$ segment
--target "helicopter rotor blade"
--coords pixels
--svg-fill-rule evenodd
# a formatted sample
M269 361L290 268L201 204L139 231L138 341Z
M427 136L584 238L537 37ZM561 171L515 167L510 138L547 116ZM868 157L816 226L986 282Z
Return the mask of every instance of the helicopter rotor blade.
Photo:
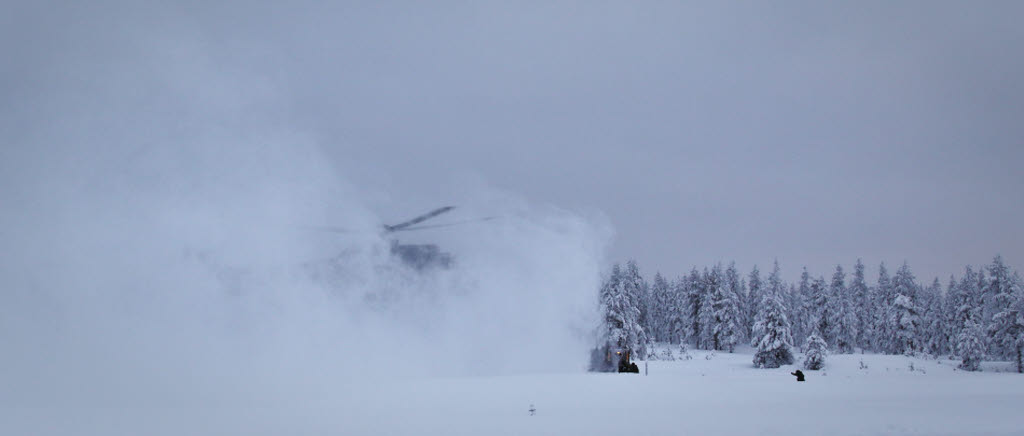
M456 207L452 206L447 206L445 207L439 208L425 214L404 222L393 225L384 225L385 232L390 232L401 231L429 219L450 211Z
M454 222L440 224L430 225L426 225L410 227L405 227L392 231L412 231L428 229L449 227L464 224L478 222L488 221L493 220L499 218L493 216L491 217L487 217L475 219L458 221Z

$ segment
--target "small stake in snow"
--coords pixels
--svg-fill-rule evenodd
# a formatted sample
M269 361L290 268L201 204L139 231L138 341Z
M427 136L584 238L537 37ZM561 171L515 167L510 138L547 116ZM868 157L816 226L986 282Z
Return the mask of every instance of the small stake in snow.
M530 408L528 410L530 416L534 416L536 412L536 410L533 404L530 404Z

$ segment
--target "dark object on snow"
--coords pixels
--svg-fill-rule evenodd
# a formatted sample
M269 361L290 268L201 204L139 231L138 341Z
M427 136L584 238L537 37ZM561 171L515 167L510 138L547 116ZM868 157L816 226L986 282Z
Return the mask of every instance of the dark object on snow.
M628 360L628 356L624 357L623 357L618 360L617 371L621 373L628 372L630 372L630 363Z
M790 374L793 375L797 377L797 381L800 382L806 381L805 380L804 374L801 370L797 370L794 372Z
M454 259L452 254L444 252L435 244L402 244L396 239L392 239L390 251L391 255L405 265L419 272L435 270L450 269L454 264ZM384 224L380 227L380 234L385 235L390 235L402 232L453 226L462 224L495 219L495 217L485 217L439 224L421 224L424 222L451 211L456 206L445 206L434 210L401 223L392 225ZM339 227L317 227L319 230L338 233L359 233L355 230Z
M607 344L600 348L596 348L591 351L591 359L589 371L594 372L602 372L639 373L639 369L636 364L630 362L631 351L627 349L619 349Z

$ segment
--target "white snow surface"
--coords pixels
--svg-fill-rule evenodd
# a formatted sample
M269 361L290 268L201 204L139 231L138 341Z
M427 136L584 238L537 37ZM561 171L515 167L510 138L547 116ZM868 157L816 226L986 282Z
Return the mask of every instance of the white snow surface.
M691 360L639 362L641 374L574 373L460 377L361 379L349 382L346 389L309 386L301 396L262 397L258 385L253 387L251 401L231 404L204 397L165 406L156 402L133 405L68 405L29 408L7 407L0 409L0 428L3 434L64 435L446 435L991 435L1024 434L1019 414L1024 403L1024 376L1012 372L1009 363L986 363L984 372L972 373L956 370L956 361L877 355L831 355L822 371L806 371L807 381L799 384L789 373L799 367L792 365L776 369L756 369L751 366L751 350L745 349L733 354L690 350Z

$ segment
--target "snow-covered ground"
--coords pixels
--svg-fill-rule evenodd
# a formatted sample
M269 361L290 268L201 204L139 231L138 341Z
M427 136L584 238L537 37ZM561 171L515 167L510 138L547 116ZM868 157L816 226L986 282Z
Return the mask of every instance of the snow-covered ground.
M601 434L627 435L687 434L698 435L725 434L837 435L850 434L965 434L1024 434L1020 413L1024 403L1024 376L1010 373L968 373L956 370L954 362L892 356L866 355L830 356L824 371L807 371L807 382L798 384L790 374L797 366L766 370L752 368L750 353L727 354L691 351L692 360L647 362L647 375L607 374L576 374L434 380L383 389L360 406L360 415L380 417L372 420L359 419L356 433L435 434ZM532 403L537 411L533 417L526 411Z
M367 379L349 382L347 390L312 386L303 394L264 398L255 386L252 397L236 405L197 397L193 403L166 407L145 405L114 407L80 405L49 409L3 409L4 427L20 434L187 435L208 434L339 435L494 435L601 435L983 435L1024 434L1024 375L1011 373L1009 363L987 364L985 372L971 373L955 370L955 362L898 356L862 355L829 356L824 371L806 371L807 382L798 384L790 374L797 366L769 369L752 369L749 349L733 354L690 350L690 360L640 362L641 375L578 373L480 377ZM528 413L532 404L536 415Z

